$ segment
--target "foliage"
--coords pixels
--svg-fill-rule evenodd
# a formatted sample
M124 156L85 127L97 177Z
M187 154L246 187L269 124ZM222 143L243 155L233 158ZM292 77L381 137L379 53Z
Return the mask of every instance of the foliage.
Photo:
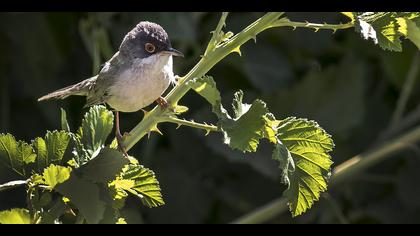
M29 193L40 189L54 192L55 204L64 204L66 208L72 208L79 213L78 217L84 218L87 223L114 222L124 222L123 218L119 217L118 209L113 207L113 195L107 185L123 179L133 180L133 186L125 190L138 194L145 206L154 207L164 204L160 192L160 188L153 172L136 163L132 163L118 151L105 146L106 140L112 129L113 121L113 115L103 106L94 106L87 112L77 135L67 130L48 132L44 139L39 137L34 140L31 145L15 140L11 134L0 135L0 139L2 143L2 158L6 164L10 166L23 177L28 177L27 172L32 174L27 183ZM60 221L59 217L64 213L60 211L53 220L50 215L41 215L34 212L30 214L28 210L14 210L2 212L2 223L14 222L19 223ZM48 204L42 204L46 201L42 198L30 202L30 205L37 205L40 212L48 212ZM63 126L68 127L65 115L62 115ZM83 156L79 155L78 150L84 150ZM110 210L113 214L106 214ZM120 196L123 200L126 196Z

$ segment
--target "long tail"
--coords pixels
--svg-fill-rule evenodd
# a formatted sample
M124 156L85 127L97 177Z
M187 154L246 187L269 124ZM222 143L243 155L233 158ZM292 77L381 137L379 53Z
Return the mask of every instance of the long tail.
M38 102L53 99L64 99L71 95L86 96L87 96L88 93L90 88L96 80L97 76L93 77L85 80L78 83L58 90L48 94L38 99Z

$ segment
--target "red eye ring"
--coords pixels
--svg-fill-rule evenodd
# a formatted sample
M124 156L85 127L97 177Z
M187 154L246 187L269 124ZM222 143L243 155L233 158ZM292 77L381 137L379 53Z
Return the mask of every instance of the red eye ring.
M156 52L155 51L155 46L154 45L150 43L146 43L145 46L145 50L150 53Z

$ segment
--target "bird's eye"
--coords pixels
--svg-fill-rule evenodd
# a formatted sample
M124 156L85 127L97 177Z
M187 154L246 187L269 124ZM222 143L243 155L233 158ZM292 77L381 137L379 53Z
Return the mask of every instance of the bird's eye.
M153 53L155 50L155 46L154 45L150 43L146 43L145 46L145 50L150 53Z

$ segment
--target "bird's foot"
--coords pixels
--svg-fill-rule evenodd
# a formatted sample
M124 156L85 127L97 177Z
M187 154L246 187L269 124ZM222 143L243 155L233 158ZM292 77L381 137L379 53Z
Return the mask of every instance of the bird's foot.
M166 101L166 99L162 97L158 97L160 98L156 99L156 101L161 108L163 110L168 109L172 111L173 112L175 112L175 109L172 107L170 107L170 103Z

